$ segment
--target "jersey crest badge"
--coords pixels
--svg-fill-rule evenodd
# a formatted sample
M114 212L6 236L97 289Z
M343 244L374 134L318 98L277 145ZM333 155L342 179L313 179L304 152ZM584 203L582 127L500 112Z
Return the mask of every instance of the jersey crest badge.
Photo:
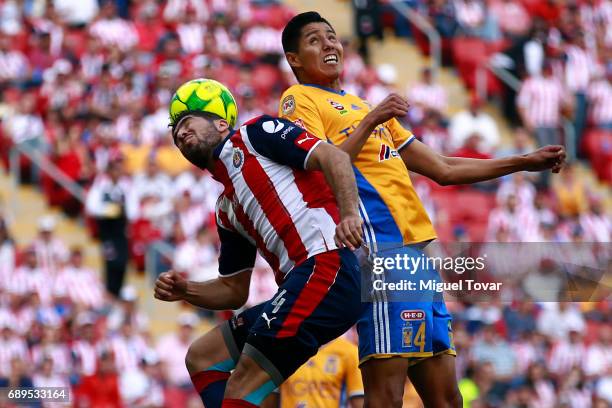
M241 168L244 162L244 154L241 149L237 148L234 148L233 151L232 162L234 167L238 169Z
M288 95L282 100L281 104L281 108L284 115L288 115L294 112L296 107L295 100L293 96L294 95Z

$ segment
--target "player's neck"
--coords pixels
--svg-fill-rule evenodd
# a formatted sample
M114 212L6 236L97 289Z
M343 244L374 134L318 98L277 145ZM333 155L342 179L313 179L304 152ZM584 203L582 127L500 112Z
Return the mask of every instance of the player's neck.
M303 76L300 80L300 84L307 84L319 86L319 87L331 89L335 91L341 91L342 89L339 77L332 81L318 80L314 78L311 78L307 76Z

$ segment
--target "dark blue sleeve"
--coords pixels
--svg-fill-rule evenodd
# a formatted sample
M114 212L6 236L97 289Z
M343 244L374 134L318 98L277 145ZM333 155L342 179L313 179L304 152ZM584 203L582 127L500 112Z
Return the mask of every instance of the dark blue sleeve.
M302 169L306 168L306 163L311 153L321 140L288 120L266 116L262 116L261 118L247 127L248 139L256 152L278 163L292 167Z
M256 255L256 247L240 234L218 227L218 232L221 244L219 260L219 272L221 276L229 276L254 267Z

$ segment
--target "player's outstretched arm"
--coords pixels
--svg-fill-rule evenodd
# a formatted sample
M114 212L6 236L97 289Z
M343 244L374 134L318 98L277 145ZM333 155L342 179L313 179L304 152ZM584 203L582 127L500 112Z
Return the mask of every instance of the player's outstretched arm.
M211 310L224 310L237 309L244 305L248 297L250 280L252 271L247 270L232 276L218 278L203 282L198 282L188 281L175 271L171 270L160 275L156 282L154 292L154 297L160 300L169 302L183 300L195 306Z
M370 112L364 118L357 127L345 141L337 147L349 154L351 161L355 161L363 146L373 131L380 125L395 117L402 117L407 114L409 107L408 101L404 98L397 94L393 93L388 96Z
M341 247L345 246L352 250L358 248L361 244L363 240L362 231L362 221L358 211L358 195L355 177L348 155L344 152L330 144L326 143L319 143L310 156L306 164L306 169L311 170L322 170L328 183L332 189L339 207L341 220L336 229L336 244Z
M448 157L440 155L421 142L416 140L399 152L408 169L432 179L441 185L447 185L468 184L488 180L521 171L538 171L551 170L555 173L559 172L565 161L566 155L564 147L559 145L545 146L529 154L512 156L506 158L492 159L479 159Z

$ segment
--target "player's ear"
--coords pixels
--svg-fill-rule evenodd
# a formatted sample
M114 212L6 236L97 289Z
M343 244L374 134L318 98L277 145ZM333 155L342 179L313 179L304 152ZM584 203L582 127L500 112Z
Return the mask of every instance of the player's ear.
M299 68L303 67L300 59L297 53L291 52L287 52L285 55L288 63L293 69Z
M224 119L216 119L218 120L214 120L213 123L216 129L219 133L222 133L230 128L229 123Z

